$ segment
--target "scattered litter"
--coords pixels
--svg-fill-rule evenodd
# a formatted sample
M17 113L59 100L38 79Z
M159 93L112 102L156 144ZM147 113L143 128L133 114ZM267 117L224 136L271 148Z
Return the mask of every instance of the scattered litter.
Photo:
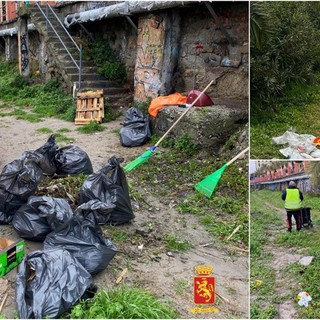
M115 205L115 207L112 211L108 223L115 225L125 223L134 218L129 193L129 189L124 171L120 165L123 160L122 158L117 158L113 155L108 161L107 165L100 170L99 172L91 174L84 183L80 192L80 202L85 203L91 200L95 200L97 199L105 203L111 203Z
M172 252L168 251L166 254L168 255L166 256L173 257L174 257L174 254Z
M256 280L256 286L260 286L264 283L263 282L262 280Z
M314 258L314 256L304 256L306 257L302 257L299 261L300 264L306 266L307 266L311 263Z
M7 297L8 297L8 293L6 293L1 303L0 308L0 313L1 313L6 301Z
M226 240L227 241L231 239L236 232L238 232L241 227L241 225L240 225L236 227L233 231L228 237Z
M117 278L116 280L116 284L122 283L121 282L123 279L125 275L128 271L128 270L126 267L120 274Z
M71 207L65 199L59 198L53 198L45 196L31 196L28 200L27 204L21 206L17 211L14 216L12 223L13 226L21 238L27 239L33 241L44 241L46 235L60 226L70 219L73 214Z
M55 160L57 168L56 173L59 175L66 175L71 174L69 175L82 174L89 174L93 173L92 163L87 153L77 146L73 145L69 145L69 146L62 148L58 150L55 156Z
M299 305L302 306L308 307L309 303L312 299L308 292L301 292L299 293L297 298L299 299L298 302Z
M19 266L17 275L16 298L19 318L26 319L35 318L35 319L56 318L68 309L80 299L93 282L91 276L79 262L67 251L59 248L58 248L50 250L36 251L28 255Z
M313 144L313 140L316 138L312 135L306 134L298 134L291 131L286 131L282 136L274 137L272 138L272 142L279 145L284 144L288 144L289 146L285 148L279 150L286 158L291 159L315 159L320 158L320 150Z
M149 117L144 115L140 110L134 107L130 107L126 113L123 125L125 126L120 130L120 141L122 146L127 147L133 147L142 145L151 137L150 122Z
M142 251L144 246L144 244L140 244L142 245L138 245L138 250Z

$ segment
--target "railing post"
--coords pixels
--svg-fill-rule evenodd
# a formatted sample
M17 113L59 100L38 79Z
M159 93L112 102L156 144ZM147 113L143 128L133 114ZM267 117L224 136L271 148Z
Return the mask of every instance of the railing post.
M46 31L48 35L48 1L46 0Z
M80 54L79 69L79 89L81 88L81 84L82 70L82 46L80 43Z

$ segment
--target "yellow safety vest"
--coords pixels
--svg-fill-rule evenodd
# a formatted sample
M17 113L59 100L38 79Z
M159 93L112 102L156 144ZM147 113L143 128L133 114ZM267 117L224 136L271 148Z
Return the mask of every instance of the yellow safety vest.
M300 198L300 194L298 189L287 189L286 192L285 205L285 209L293 210L302 208L302 204Z

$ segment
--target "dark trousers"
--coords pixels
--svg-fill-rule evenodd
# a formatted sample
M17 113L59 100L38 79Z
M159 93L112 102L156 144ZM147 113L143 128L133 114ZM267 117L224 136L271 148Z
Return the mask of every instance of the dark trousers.
M296 227L298 231L301 229L302 221L302 214L300 209L296 210L287 210L287 223L288 231L291 231L292 227L292 217L293 215L296 223Z

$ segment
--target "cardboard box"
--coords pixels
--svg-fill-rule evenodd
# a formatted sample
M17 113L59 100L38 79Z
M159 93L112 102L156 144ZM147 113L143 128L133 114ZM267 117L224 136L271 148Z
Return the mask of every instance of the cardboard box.
M2 238L0 236L0 277L4 276L6 274L15 267L21 262L24 256L25 249L24 248L24 240L19 240L15 242L8 239Z

